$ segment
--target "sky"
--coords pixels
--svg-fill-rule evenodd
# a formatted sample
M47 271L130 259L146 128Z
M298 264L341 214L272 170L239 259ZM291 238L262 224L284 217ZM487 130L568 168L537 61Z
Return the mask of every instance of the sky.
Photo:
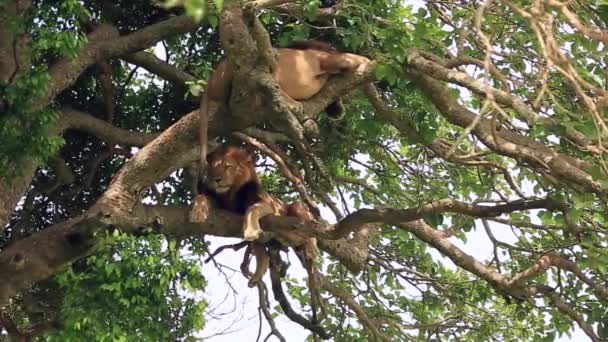
M203 264L203 272L208 282L205 295L209 302L207 318L207 322L204 329L198 336L212 342L255 341L260 327L260 322L258 310L258 293L256 288L251 289L247 287L247 281L238 270L243 257L243 250L237 252L226 250L215 258L221 266L221 272L213 263ZM467 240L466 244L454 238L450 241L478 260L485 261L490 260L492 256L492 243L483 232L483 228L478 227L467 235ZM297 342L304 341L308 333L301 327L281 314L275 320L280 331L288 342ZM500 224L492 224L492 230L497 239L507 242L514 242L516 238L508 227ZM223 245L238 243L241 239L234 239L211 237L206 237L211 243L211 250ZM289 272L290 276L304 273L297 260L292 254ZM589 339L577 328L571 338L563 337L557 341L584 341ZM415 9L424 6L424 1L416 0L405 0L404 3L410 5ZM270 330L266 321L262 316L261 342ZM447 265L454 266L450 260L441 256L437 251L432 250L433 257L440 260ZM321 213L323 218L331 222L334 218L333 214L326 208L322 208ZM162 46L158 45L155 49L156 54L163 58ZM271 306L278 305L271 297ZM264 280L269 284L268 274ZM270 341L279 340L273 337Z

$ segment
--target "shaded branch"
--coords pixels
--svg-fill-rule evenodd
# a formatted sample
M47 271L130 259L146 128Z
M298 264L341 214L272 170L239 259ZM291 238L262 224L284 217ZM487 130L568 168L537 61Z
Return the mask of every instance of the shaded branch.
M96 64L96 76L98 84L101 89L102 93L101 95L104 106L104 110L105 120L110 123L114 122L113 121L115 105L114 99L115 91L114 86L112 80L112 72L111 65L106 61L102 61Z
M182 86L186 86L186 82L193 82L197 80L195 77L181 70L174 66L169 64L155 56L153 53L142 51L141 51L121 57L126 61L130 63L141 67L161 78Z
M64 108L60 120L60 124L64 130L71 129L83 131L89 133L110 145L118 144L130 146L143 146L158 137L160 133L146 133L134 132L116 127L110 123L96 118L89 114L70 108Z
M374 340L378 339L382 341L391 341L391 339L381 332L373 321L358 303L356 302L351 293L343 289L341 289L325 279L321 278L321 287L334 296L338 298L350 308L354 312L361 323L365 328L369 329L369 333L373 336Z
M45 107L61 92L73 84L84 70L98 62L106 59L146 48L158 41L172 35L195 30L198 26L188 17L184 15L171 18L162 22L150 25L136 32L120 37L114 27L107 25L101 25L88 36L88 44L80 50L77 58L67 57L60 59L49 68L50 79L46 88L46 92L38 98L32 100L32 109L37 110ZM29 187L36 169L39 165L39 161L31 159L19 162L15 167L20 170L20 174L12 179L0 179L0 230L3 230L16 205ZM48 132L51 136L57 134L61 131L61 126L50 127Z
M34 101L33 109L41 109L56 97L60 92L71 86L85 69L98 62L110 58L123 55L146 48L163 39L170 36L195 30L198 26L186 15L181 15L156 23L124 36L120 36L115 28L107 24L99 25L88 37L88 44L79 51L77 58L66 57L59 60L49 68L50 80L45 94Z
M11 83L23 71L28 69L30 62L29 44L31 40L31 35L24 30L29 27L29 23L25 23L29 16L26 14L32 3L32 0L14 0L12 1L4 1L0 6L0 13L2 13L2 18L0 18L0 81ZM0 112L5 104L0 99Z
M40 192L47 195L53 192L58 188L63 185L72 184L75 180L75 176L71 169L63 158L57 156L50 159L49 161L49 165L53 170L55 177L51 182L44 184L40 185Z
M298 170L293 166L287 164L288 160L285 155L283 156L279 155L279 150L274 150L255 139L240 132L235 132L233 135L248 144L256 148L269 157L276 163L281 173L289 180L311 212L315 213L316 218L319 216L319 210L314 202L310 197L300 174L295 175L292 171Z

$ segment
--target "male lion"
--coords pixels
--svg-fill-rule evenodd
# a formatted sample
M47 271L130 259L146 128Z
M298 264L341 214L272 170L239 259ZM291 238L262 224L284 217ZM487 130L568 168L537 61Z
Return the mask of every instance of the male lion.
M265 192L262 187L256 173L253 158L246 150L234 147L222 146L208 155L207 160L209 166L208 175L204 183L199 183L199 193L196 200L207 205L197 206L197 210L191 213L204 219L208 214L208 201L217 208L244 215L243 232L244 239L248 241L254 241L260 238L263 232L258 221L263 217L269 215L288 216L297 217L303 220L314 220L313 216L302 203L298 201L287 204ZM285 232L277 235L277 239L286 242L304 255L304 267L309 270L315 257L318 253L315 238L304 238L294 233ZM269 258L265 247L262 243L252 242L251 249L256 259L256 270L249 282L250 287L255 286L267 271L269 264Z

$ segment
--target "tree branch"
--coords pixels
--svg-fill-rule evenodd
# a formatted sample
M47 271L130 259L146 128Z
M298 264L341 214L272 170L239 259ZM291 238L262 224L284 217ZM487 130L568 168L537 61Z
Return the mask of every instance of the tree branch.
M59 123L63 130L71 129L83 131L91 134L97 138L108 143L110 145L118 144L128 146L143 146L158 137L160 133L144 133L134 132L116 127L110 123L96 118L89 114L70 108L64 108L62 111L62 116Z
M269 324L271 330L270 334L276 336L281 342L285 342L286 340L278 330L275 323L271 313L269 309L268 291L264 282L260 281L257 285L259 297L259 308L263 313L265 318Z
M32 101L32 109L37 110L46 106L62 91L71 86L85 69L102 60L143 49L162 39L175 34L191 31L198 27L189 17L183 15L152 25L125 36L119 37L116 29L108 25L101 25L89 35L89 44L80 51L78 58L67 57L59 60L49 68L50 80L44 95ZM33 160L25 160L18 163L15 167L20 170L20 174L12 179L0 179L0 231L4 229L10 215L30 184L36 169L39 165L39 161ZM59 134L61 127L57 126L49 128L49 135Z
M0 18L0 81L11 83L18 75L21 72L28 69L29 65L29 43L31 39L29 34L23 29L30 26L22 22L29 17L25 14L31 6L32 0L15 0L3 2L0 6L0 13L2 13L2 18ZM0 112L2 109L2 101L0 101ZM15 25L16 21L20 24Z
M114 97L115 93L115 89L112 80L112 68L110 64L106 61L102 61L96 64L96 76L98 85L101 89L102 93L101 95L104 106L104 111L105 119L108 123L112 123L113 121L115 106Z
M380 331L376 325L359 304L356 302L351 293L334 285L329 281L323 278L322 279L321 287L334 296L338 298L350 308L354 312L361 323L365 328L369 329L369 333L374 338L371 340L390 341L392 340L382 333Z
M207 221L202 224L194 224L187 221L188 208L171 206L154 207L142 206L125 206L132 202L129 190L124 188L125 193L115 193L120 184L115 178L111 187L97 204L84 215L56 225L13 243L0 253L0 278L8 280L0 284L0 305L12 295L34 281L45 279L66 264L80 257L87 255L94 244L93 233L102 229L112 227L120 227L127 232L138 233L146 226L155 226L158 232L165 235L179 237L208 235L241 237L242 217L219 210L212 210ZM399 225L419 219L429 214L449 211L480 217L489 217L512 211L542 208L553 208L553 201L545 199L541 200L517 201L490 207L478 206L447 199L429 203L418 208L406 209L362 209L350 215L335 225L327 225L317 222L306 222L293 217L266 217L261 221L263 229L278 234L282 232L294 232L307 237L316 237L320 240L337 240L353 232L357 232L367 227L371 223L381 223ZM440 232L429 227L419 237L425 241L435 239L446 240ZM347 253L356 254L367 253L367 244L363 246L352 244ZM349 242L342 242L342 247L349 246ZM481 263L477 266L486 269ZM366 252L357 252L360 248ZM320 242L322 248L327 246Z
M603 200L608 200L608 190L603 188L600 183L594 180L586 171L592 169L588 162L557 152L553 149L541 143L506 129L495 130L491 120L480 117L459 104L452 96L447 88L438 81L433 79L414 69L407 71L407 75L417 84L446 119L451 123L461 127L472 127L472 133L491 149L499 153L527 163L537 170L548 170L552 176L578 186L584 190L598 194ZM474 121L479 121L473 128L472 125Z
M418 70L436 79L454 83L460 85L469 89L478 95L485 97L489 94L499 103L512 108L530 125L541 124L546 126L551 129L564 129L567 137L573 141L579 146L588 150L591 149L598 150L592 146L592 141L582 133L571 128L566 129L562 127L554 120L550 118L542 117L529 107L520 99L504 91L495 88L487 84L482 81L471 77L465 73L456 70L448 69L449 63L434 56L433 61L426 59L416 50L410 50L408 57L408 64L413 66Z
M123 57L121 58L132 64L139 66L156 75L175 84L182 86L186 86L186 82L192 82L197 81L195 77L181 70L176 67L165 62L158 58L153 54L148 52L140 51Z
M198 26L186 15L180 15L148 26L140 30L124 36L118 36L117 30L109 25L101 25L89 35L89 42L79 53L76 59L69 57L61 59L49 68L50 80L46 93L34 102L33 109L40 109L47 105L62 91L72 85L84 70L97 62L110 58L126 54L146 48L161 40L170 36L195 30Z

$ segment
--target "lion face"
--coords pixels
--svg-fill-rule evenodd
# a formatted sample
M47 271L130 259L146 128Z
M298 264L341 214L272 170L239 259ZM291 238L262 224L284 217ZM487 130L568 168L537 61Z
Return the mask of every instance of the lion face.
M233 147L221 147L214 151L206 158L209 166L208 174L206 183L211 190L219 194L224 194L238 188L244 184L252 180L255 176L255 172L252 157L244 150Z

